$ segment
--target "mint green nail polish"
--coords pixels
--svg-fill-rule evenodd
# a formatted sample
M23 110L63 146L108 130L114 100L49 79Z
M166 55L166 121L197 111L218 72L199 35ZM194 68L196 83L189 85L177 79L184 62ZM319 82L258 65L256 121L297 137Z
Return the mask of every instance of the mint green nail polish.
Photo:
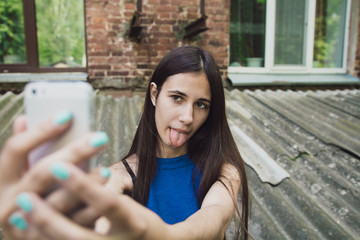
M33 206L32 205L31 199L28 194L24 193L20 193L16 198L16 202L19 207L26 212L28 212L32 211Z
M16 213L12 214L9 218L9 223L18 229L23 231L26 230L27 226L27 223L25 219L18 213Z
M53 175L57 178L61 180L67 180L65 179L69 178L70 174L66 167L63 163L59 162L55 163L51 166L51 171Z
M111 175L111 171L108 167L104 167L100 169L100 174L103 178L108 179Z
M53 121L55 125L60 125L65 123L72 119L72 115L73 116L71 112L66 110L65 110L63 111L62 111L56 114L53 120Z
M109 139L106 133L104 132L97 132L90 140L90 144L94 147L99 147L105 144L109 141Z

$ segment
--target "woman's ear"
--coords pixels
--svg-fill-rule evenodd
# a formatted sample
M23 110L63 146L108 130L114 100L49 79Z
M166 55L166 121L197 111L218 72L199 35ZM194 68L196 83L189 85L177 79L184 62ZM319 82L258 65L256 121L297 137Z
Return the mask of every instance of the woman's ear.
M153 81L150 85L150 96L152 103L155 108L156 105L156 101L158 92L157 90L157 86Z

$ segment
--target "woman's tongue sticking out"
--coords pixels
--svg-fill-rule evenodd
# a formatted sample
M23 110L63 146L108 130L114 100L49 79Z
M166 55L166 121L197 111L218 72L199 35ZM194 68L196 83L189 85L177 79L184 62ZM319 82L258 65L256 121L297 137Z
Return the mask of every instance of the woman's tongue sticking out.
M186 142L187 138L187 133L180 132L174 129L170 128L170 138L171 144L175 147L179 147L183 145Z

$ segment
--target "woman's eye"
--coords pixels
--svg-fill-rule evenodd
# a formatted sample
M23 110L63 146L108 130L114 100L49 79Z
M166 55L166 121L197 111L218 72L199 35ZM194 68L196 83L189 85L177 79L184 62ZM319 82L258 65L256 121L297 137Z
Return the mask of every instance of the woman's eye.
M182 101L182 97L177 95L173 95L171 96L175 102L178 102Z
M199 103L196 103L196 107L200 108L201 109L207 109L210 107L206 104L201 102L197 102Z

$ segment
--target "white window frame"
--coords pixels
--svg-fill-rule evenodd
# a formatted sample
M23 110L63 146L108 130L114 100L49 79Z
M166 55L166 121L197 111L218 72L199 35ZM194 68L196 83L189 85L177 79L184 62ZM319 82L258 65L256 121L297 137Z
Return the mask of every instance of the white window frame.
M304 27L307 27L305 49L305 66L274 66L275 23L276 15L275 17L276 7L276 0L266 0L266 27L265 46L264 67L256 67L228 66L228 73L254 73L258 74L265 73L287 74L291 73L298 74L341 74L346 73L348 50L347 52L348 45L350 21L350 12L351 0L347 0L346 13L346 19L344 37L343 61L342 68L312 68L313 56L314 35L315 29L316 0L306 0L306 11L305 16L307 23Z

